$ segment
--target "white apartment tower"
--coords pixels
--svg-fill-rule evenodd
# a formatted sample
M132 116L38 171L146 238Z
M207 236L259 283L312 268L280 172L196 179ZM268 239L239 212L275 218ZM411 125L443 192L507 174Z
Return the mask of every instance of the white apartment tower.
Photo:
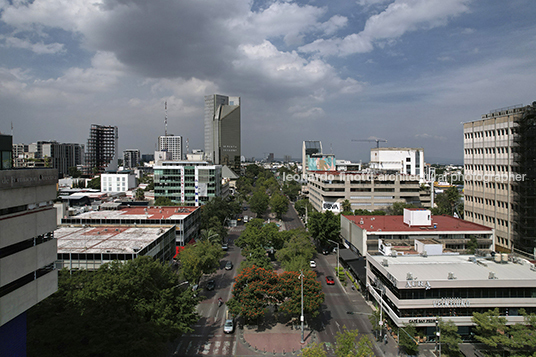
M424 162L424 149L420 148L372 148L371 150L370 167L373 169L398 172L397 173L419 177L420 181L424 182L425 177Z
M158 141L158 151L165 151L171 153L171 160L175 161L179 161L183 159L183 143L182 136L166 135L168 136L159 136Z

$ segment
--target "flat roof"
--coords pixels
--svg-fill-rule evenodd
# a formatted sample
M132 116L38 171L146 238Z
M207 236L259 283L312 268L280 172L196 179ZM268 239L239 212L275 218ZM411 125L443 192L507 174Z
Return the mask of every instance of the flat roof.
M104 210L87 212L70 218L81 219L171 219L180 220L185 218L200 207L186 207L172 206L166 207L148 206L138 206L136 207L126 207L116 210Z
M494 261L472 255L444 255L424 257L419 255L407 255L394 257L379 255L368 255L367 259L375 261L398 281L406 281L407 273L412 273L413 280L424 281L429 281L448 280L448 274L452 272L455 278L454 281L461 283L465 281L494 281L500 283L506 280L511 281L532 281L531 285L536 286L536 271L530 270L530 265L527 260L524 265L511 262L505 263L497 263ZM489 279L490 272L495 273L496 279ZM387 260L387 266L382 264L383 260ZM479 263L471 261L474 257Z
M54 231L54 236L57 240L57 253L81 253L85 254L90 253L98 254L121 253L135 253L134 248L141 250L153 242L163 234L162 228L139 228L119 226L101 226L97 227L61 227Z
M351 221L362 229L367 230L367 232L385 233L406 232L424 233L437 232L477 232L492 233L492 228L450 216L444 215L431 215L431 226L410 226L404 223L404 216L387 216L376 215L370 216L356 215L344 215L344 217ZM435 224L437 228L433 228Z

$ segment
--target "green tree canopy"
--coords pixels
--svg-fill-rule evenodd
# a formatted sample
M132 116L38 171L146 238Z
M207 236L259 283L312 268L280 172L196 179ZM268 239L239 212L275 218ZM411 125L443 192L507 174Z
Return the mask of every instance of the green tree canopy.
M292 230L290 239L284 243L284 247L276 252L276 258L286 270L290 270L291 264L296 265L295 261L298 260L307 263L311 260L315 253L315 248L311 241L308 233L302 229ZM297 267L291 266L295 268L303 268L298 265Z
M197 299L193 297L191 290L180 286L177 276L167 264L163 264L148 257L139 257L134 260L123 263L118 261L102 265L96 272L75 271L71 274L65 270L60 272L57 292L29 310L28 317L28 354L41 357L56 356L98 356L109 357L161 354L167 342L174 339L180 334L193 331L191 327L198 319L196 311Z
M207 240L202 240L194 244L189 244L180 252L179 256L180 264L181 264L180 273L185 280L192 282L198 282L203 274L209 274L215 272L219 265L219 260L223 257L224 253L221 248L221 244L213 244Z
M300 272L292 271L287 271L279 275L279 289L283 295L284 299L280 307L281 310L294 315L300 315L301 311L301 283ZM316 278L316 273L309 270L303 272L303 281L304 313L310 314L313 318L319 315L321 305L324 301L324 295L321 284Z
M460 354L460 350L459 345L463 342L460 335L458 333L458 327L451 321L444 321L440 318L439 320L440 340L442 352L449 356L457 356Z
M294 205L294 207L299 215L304 216L306 213L306 207L309 215L311 213L313 212L313 207L311 203L310 203L308 199L299 199Z
M164 206L162 207L171 206L175 206L175 205L171 200L170 198L166 197L156 197L154 204L156 206Z
M276 213L276 218L281 219L283 215L284 214L288 211L289 205L289 201L285 196L278 192L275 192L270 199L270 206L272 211Z
M145 198L144 191L142 189L138 188L137 190L136 188L135 195L135 199L139 201L144 200Z
M299 182L292 180L288 180L290 181L287 181L283 184L282 189L283 193L292 201L295 201L300 193L301 189L301 186Z
M268 208L269 204L269 197L264 191L260 190L257 190L250 199L249 202L251 211L255 213L260 216L261 216L265 213Z
M80 178L82 176L82 172L79 170L78 170L76 166L72 166L74 167L69 167L68 170L69 176L71 176L73 178Z
M340 216L334 215L332 211L327 211L324 213L314 212L309 216L308 223L308 227L309 231L313 237L319 241L322 245L326 245L328 242L328 240L337 240L339 236L340 230Z
M418 345L415 338L417 335L416 329L413 324L409 324L399 329L399 344L405 352L409 355L417 355L418 351Z
M101 180L100 176L96 176L88 182L87 187L93 189L100 190L101 188Z

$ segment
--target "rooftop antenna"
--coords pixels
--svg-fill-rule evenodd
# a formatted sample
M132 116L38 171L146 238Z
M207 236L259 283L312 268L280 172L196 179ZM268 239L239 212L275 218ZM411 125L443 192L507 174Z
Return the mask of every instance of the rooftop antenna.
M189 140L190 139L186 138L186 153L190 153L189 148Z
M167 101L165 101L165 135L167 138Z

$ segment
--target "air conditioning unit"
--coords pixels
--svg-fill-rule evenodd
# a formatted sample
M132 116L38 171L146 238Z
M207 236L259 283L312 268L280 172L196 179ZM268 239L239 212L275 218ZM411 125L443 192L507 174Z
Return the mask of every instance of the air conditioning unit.
M456 278L453 272L449 272L448 274L448 278L449 280L453 280L456 279Z
M409 271L406 275L406 280L413 280L413 274L410 272Z

